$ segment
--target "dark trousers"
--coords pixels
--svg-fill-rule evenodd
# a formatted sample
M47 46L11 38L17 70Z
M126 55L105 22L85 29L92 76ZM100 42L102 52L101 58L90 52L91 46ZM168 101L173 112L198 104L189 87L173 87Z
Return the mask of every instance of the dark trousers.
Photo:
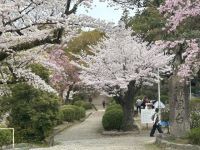
M160 125L154 124L150 133L150 136L154 136L154 134L156 130L157 129L159 133L163 133L163 132Z
M137 113L139 111L141 114L141 106L137 106Z

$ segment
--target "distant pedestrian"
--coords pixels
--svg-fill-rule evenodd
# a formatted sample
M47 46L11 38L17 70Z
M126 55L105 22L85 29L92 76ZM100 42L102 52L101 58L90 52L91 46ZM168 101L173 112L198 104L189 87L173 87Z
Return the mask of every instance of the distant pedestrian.
M89 103L92 103L92 97L90 95L89 99Z
M159 113L158 115L159 109L157 108L156 107L155 112L152 117L151 119L153 120L153 125L152 129L150 133L150 136L153 137L156 130L157 129L159 133L163 133L162 128L161 130L161 125L158 123L160 122L159 117Z
M143 108L144 110L146 106L146 102L147 104L148 102L149 101L147 96L146 95L143 99L143 101L141 105Z
M136 103L137 111L137 112L141 113L141 106L143 102L141 99L137 99Z
M104 109L106 104L105 101L104 99L102 103L103 107Z

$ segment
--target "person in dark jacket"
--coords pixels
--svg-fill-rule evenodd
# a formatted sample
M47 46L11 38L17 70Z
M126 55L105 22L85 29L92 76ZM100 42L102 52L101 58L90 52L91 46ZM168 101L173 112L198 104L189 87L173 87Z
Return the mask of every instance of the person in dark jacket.
M150 136L153 137L154 137L154 134L156 130L157 129L159 133L163 133L163 132L159 123L160 119L159 121L159 113L158 115L159 109L157 108L156 107L154 115L152 116L153 124L152 131L151 129Z
M102 101L103 108L105 108L105 104L106 106L105 100Z

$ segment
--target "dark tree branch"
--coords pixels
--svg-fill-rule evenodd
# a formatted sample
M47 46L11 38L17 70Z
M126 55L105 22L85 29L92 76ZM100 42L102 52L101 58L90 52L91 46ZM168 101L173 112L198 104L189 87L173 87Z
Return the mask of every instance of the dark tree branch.
M16 52L19 51L30 49L37 46L43 45L48 43L51 44L60 44L61 42L62 37L64 30L64 28L58 28L53 31L53 35L50 35L45 38L40 40L38 39L34 40L30 42L24 42L17 45L10 46L9 49L11 49ZM9 55L3 52L0 52L0 61L2 61L9 56Z

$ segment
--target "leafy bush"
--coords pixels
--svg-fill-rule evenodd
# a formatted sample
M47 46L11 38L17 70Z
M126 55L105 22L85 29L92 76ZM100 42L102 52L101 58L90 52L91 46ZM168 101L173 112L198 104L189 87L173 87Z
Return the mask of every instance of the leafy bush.
M167 121L165 122L169 121L169 112L167 111L163 112L161 112L161 120L163 121Z
M122 125L123 114L122 107L118 104L114 103L110 103L112 104L108 106L103 117L102 122L103 126L105 130L120 130Z
M67 121L71 122L75 120L78 120L84 117L85 117L85 110L84 108L73 105L66 105L64 106L63 106L61 110L62 110L65 122L66 121Z
M169 102L169 97L166 95L161 95L160 98L163 103L166 104Z
M77 106L85 108L86 110L91 109L92 109L92 107L91 103L79 100L79 101L74 102L74 105Z
M200 128L200 99L192 99L190 102L190 112L191 124L191 128Z
M33 72L37 75L41 77L44 81L48 83L49 81L49 77L50 73L48 69L41 65L42 64L34 63L36 64L31 64L30 67L32 71Z
M191 128L200 128L200 114L198 113L192 112L191 115Z
M120 130L122 125L123 113L123 111L119 109L112 109L108 111L107 110L103 117L102 122L103 126L105 130Z
M194 128L193 130L192 128L188 135L189 142L192 144L195 144L200 145L200 128Z
M12 144L12 130L0 130L0 148L3 146L7 145ZM4 128L6 127L0 126L0 128Z
M121 110L122 110L122 109L121 105L114 103L113 103L107 107L106 112L112 110L119 110L117 109Z
M2 105L8 110L10 110L9 123L9 127L14 127L16 132L15 133L17 142L35 142L44 140L52 131L53 127L58 123L59 104L59 100L58 97L50 93L45 92L37 89L35 89L31 86L24 84L18 84L13 87L12 88L12 96L4 97L1 99L1 103L3 100L5 105Z
M75 110L73 108L65 107L63 108L62 109L63 114L64 118L64 122L65 121L71 122L75 120Z
M62 124L64 119L64 115L62 110L60 108L58 113L57 120L57 125Z

